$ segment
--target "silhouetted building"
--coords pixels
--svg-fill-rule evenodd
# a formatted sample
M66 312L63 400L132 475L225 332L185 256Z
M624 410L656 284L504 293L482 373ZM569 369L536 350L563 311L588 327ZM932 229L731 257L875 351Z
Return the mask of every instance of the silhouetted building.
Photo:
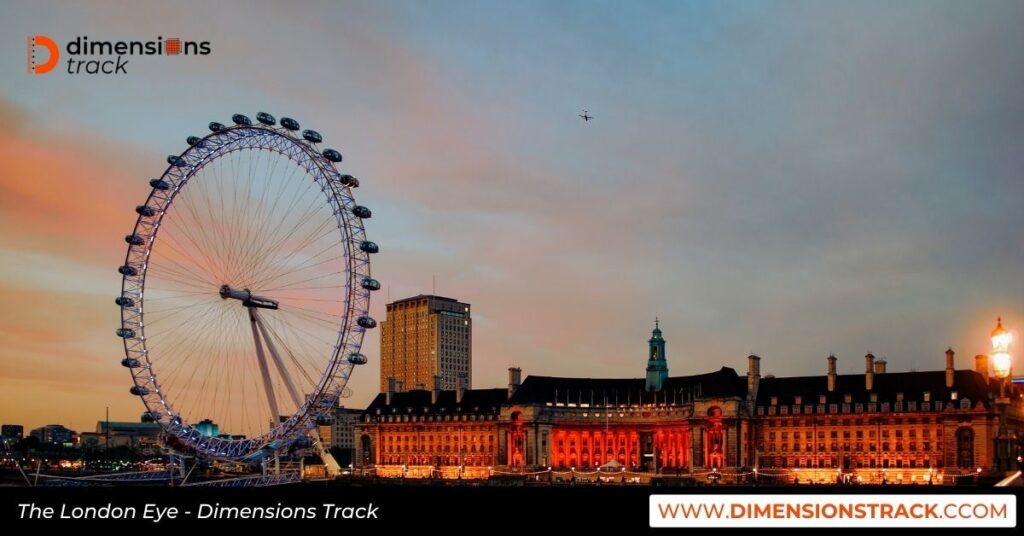
M95 433L90 434L82 433L81 438L81 448L103 449L108 448L128 447L134 449L155 450L160 448L160 440L161 426L155 422L145 422L98 421Z
M69 445L73 444L75 432L61 425L55 424L50 424L39 428L33 429L30 433L31 436L36 438L41 444L64 445Z
M23 438L24 430L23 426L21 425L4 424L0 429L0 437L7 439L12 439L17 442Z

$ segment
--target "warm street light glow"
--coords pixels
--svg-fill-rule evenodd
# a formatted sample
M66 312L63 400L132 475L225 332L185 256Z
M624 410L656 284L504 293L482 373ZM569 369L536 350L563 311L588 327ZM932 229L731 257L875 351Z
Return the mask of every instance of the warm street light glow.
M1002 326L1001 317L997 319L997 327L991 332L991 337L993 349L993 371L996 377L1003 380L1009 376L1012 366L1012 358L1009 352L1009 347L1012 340L1012 334Z
M997 326L991 333L992 346L995 353L1007 352L1012 339L1012 334L1001 325L1001 317L997 319Z
M993 372L998 379L1003 379L1009 376L1012 363L1012 359L1009 353L1005 352L1000 352L993 355Z

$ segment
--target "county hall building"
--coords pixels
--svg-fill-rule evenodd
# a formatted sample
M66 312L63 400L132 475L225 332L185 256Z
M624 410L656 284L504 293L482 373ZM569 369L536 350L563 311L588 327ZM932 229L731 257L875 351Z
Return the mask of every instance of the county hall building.
M656 324L649 342L644 377L616 379L529 376L522 381L519 368L511 368L506 389L468 389L461 383L453 390L443 390L441 378L435 378L433 389L397 390L394 381L369 405L356 425L355 466L383 477L428 478L482 478L502 473L595 475L624 474L652 477L706 479L709 474L735 481L826 482L948 483L994 466L1000 402L1006 403L1006 436L1015 438L1024 432L1024 406L1021 388L1010 384L1002 398L998 381L990 376L987 357L978 355L973 370L955 369L953 350L946 351L943 369L919 372L887 372L885 361L866 355L863 374L837 374L835 356L825 358L822 375L780 378L760 375L760 357L749 355L745 375L727 367L694 376L669 376L663 333Z

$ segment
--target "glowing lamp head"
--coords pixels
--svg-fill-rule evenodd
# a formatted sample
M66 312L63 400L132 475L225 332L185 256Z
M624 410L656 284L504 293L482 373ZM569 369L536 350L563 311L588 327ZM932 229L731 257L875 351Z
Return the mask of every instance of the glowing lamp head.
M1001 317L997 319L997 326L991 333L991 339L994 352L998 354L1008 352L1009 346L1012 340L1012 334L1001 325Z
M998 352L993 355L993 367L994 375L1001 380L1007 378L1010 374L1012 363L1011 355L1007 352L1003 351L1004 352Z

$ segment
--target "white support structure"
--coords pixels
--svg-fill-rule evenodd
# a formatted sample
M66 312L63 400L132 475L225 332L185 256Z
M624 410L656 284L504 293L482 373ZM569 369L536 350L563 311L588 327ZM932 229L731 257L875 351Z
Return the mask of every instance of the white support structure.
M250 315L253 319L269 350L278 371L285 384L291 398L296 407L301 407L302 401L298 391L277 350L269 334L267 329L258 313L253 307L249 307Z
M277 369L296 408L301 407L302 403L301 397L268 331L255 307L248 306L249 314L252 321L254 338L256 339L257 355L260 362L261 372L264 376L264 382L272 408L276 410L276 402L269 378L269 372L263 352L260 337L265 341ZM330 453L324 446L318 430L314 429L309 434L315 450L324 463L328 476L337 477L341 475L341 467Z
M275 396L273 390L269 369L266 360L257 327L258 322L254 307L249 307L248 309L258 362L265 391L272 417L275 420L279 418L280 414Z

